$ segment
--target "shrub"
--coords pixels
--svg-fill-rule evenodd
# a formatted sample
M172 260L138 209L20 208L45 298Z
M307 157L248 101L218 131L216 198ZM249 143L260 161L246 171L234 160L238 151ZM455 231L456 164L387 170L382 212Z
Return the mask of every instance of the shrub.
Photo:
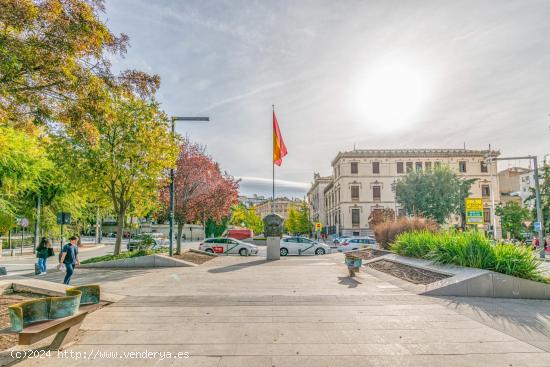
M402 217L395 221L389 221L378 224L374 226L374 234L379 246L383 249L388 249L400 233L425 230L430 232L434 232L438 230L438 226L436 222L428 219L415 217L416 218L410 218Z
M495 262L493 270L504 274L511 275L523 278L537 280L543 280L539 272L540 262L533 256L532 252L528 247L505 244L499 244L494 247Z
M484 234L477 232L467 232L463 233L455 232L448 232L446 233L439 233L434 235L436 244L431 252L426 257L436 262L447 264L455 264L461 266L471 267L485 269L492 269L494 262L494 254L490 240Z
M391 247L391 249L400 255L404 256L424 258L437 244L436 239L432 232L425 230L412 232L404 232L398 235Z
M149 249L124 252L117 255L105 255L91 258L81 261L81 264L87 264L99 262L104 261L117 260L121 259L137 257L151 255L158 253L166 252L168 250L164 248L153 250Z
M545 278L539 271L540 261L534 257L531 248L502 243L494 245L482 232L467 232L463 233L451 231L434 233L426 230L400 233L390 248L400 255L428 259L438 263L449 264L490 270L501 273L537 281L550 282L550 278Z

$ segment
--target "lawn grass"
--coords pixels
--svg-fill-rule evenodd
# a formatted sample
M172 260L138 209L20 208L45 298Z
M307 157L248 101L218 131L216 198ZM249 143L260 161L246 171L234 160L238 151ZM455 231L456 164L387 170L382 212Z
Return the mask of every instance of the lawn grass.
M400 234L390 248L399 255L427 259L435 262L489 270L526 279L550 283L550 278L543 276L539 269L541 262L535 258L529 247L501 243L495 244L481 232L457 232L453 231L445 232L414 231Z
M81 261L81 264L88 264L100 262L105 261L116 260L130 258L144 256L167 252L167 249L163 248L152 250L151 249L131 251L121 253L117 255L105 255L91 258Z

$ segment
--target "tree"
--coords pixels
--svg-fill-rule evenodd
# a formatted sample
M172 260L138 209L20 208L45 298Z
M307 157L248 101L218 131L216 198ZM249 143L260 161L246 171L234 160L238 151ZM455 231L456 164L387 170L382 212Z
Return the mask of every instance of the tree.
M71 163L76 174L80 175L93 188L110 200L113 212L117 217L117 234L114 253L119 254L120 250L126 216L129 209L139 210L157 200L158 186L167 171L175 162L177 148L169 131L168 118L159 110L157 102L146 100L132 94L118 91L111 94L109 105L105 107L106 113L95 116L92 120L99 136L94 140L78 135L63 137L70 147L72 155L66 156L76 158Z
M244 204L240 203L233 206L231 210L232 213L230 222L232 225L249 228L256 234L263 233L264 229L263 221L261 217L257 214L254 206L247 208Z
M502 228L503 232L509 232L512 238L518 239L523 237L521 235L523 224L523 222L531 218L531 216L528 209L521 207L518 203L514 202L509 202L504 205L499 205L496 209L496 214L500 216Z
M543 223L545 227L547 232L550 225L550 164L545 164L539 172L540 176L539 175L540 194L541 206ZM530 188L530 196L525 199L525 202L533 202L532 218L537 218L536 206L535 202L536 196L534 187Z
M307 205L304 201L298 209L293 206L290 207L287 218L284 223L287 231L292 234L307 234L311 233L313 225L309 219L309 214Z
M53 120L65 123L67 127L75 132L97 134L94 123L81 107L82 102L100 109L107 99L103 88L116 84L127 84L129 88L139 89L143 92L151 92L158 87L160 79L135 70L125 71L116 76L111 72L109 56L113 54L124 55L128 45L128 37L123 34L117 36L111 32L100 18L104 9L102 0L0 0L0 85L0 120L19 126L31 123L40 124Z
M397 200L405 209L409 215L419 216L429 218L436 220L439 224L443 224L451 214L462 215L463 210L464 200L469 194L469 189L475 180L464 180L460 178L447 167L441 167L433 170L421 172L412 172L396 183L395 188Z
M211 219L208 219L205 224L205 236L212 237L218 237L222 235L224 233L228 226L229 220L230 222L230 217L224 217L218 224L215 220Z
M389 208L382 208L384 209L373 210L369 216L368 220L370 228L371 227L372 228L377 225L387 221L393 221L395 218L395 212L393 209Z
M16 130L10 127L4 127L0 126L0 231L5 231L11 228L15 223L16 215L25 209L25 199L28 193L39 189L41 177L46 171L50 170L53 166L52 162L48 159L46 152L38 138L31 134Z
M205 224L209 218L218 224L223 218L229 216L231 206L236 203L238 186L235 180L227 174L222 174L218 166L210 157L206 155L204 147L185 139L181 145L176 163L175 181L175 200L174 217L177 224L177 244L176 253L180 253L183 228L186 223L199 221ZM164 208L169 208L169 187L165 184L160 192L160 198Z

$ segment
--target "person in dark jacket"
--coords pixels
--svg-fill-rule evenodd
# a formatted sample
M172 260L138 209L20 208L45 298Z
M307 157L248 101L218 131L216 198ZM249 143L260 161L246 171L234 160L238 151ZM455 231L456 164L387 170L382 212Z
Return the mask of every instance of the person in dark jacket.
M42 237L41 241L36 249L36 255L38 259L38 267L40 271L39 275L45 275L47 271L46 262L47 264L47 259L50 255L51 251L49 250L52 248L51 241L45 237Z
M75 266L80 265L80 262L78 256L78 252L77 243L78 239L75 235L69 238L69 243L64 245L61 253L60 264L64 265L66 269L66 274L64 280L64 284L69 284L74 271Z

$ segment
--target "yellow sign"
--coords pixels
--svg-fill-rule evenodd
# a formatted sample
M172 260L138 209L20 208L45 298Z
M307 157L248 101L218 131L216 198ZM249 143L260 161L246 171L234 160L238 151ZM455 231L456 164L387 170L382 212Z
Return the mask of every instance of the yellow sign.
M465 204L466 224L484 224L483 217L483 200L480 198L465 198Z
M318 222L316 223L315 224L315 228L317 231L321 231L322 229L322 224Z

